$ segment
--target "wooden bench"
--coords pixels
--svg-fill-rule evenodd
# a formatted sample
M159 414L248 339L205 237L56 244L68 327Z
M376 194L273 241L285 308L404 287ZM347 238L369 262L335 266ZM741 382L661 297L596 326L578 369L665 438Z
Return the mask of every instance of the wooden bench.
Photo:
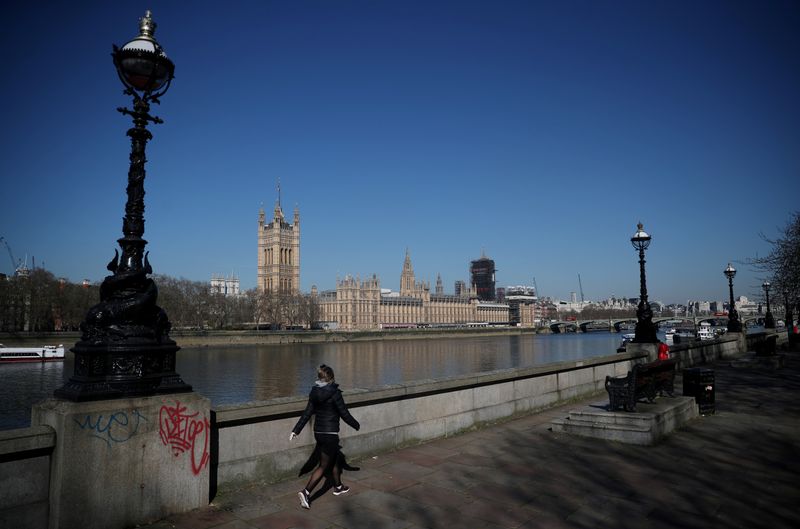
M671 397L674 396L674 383L676 363L676 359L666 360L634 365L633 369L624 377L616 377L606 376L605 387L609 395L609 412L620 408L633 413L636 408L636 403L643 398L652 403L656 397L665 393Z

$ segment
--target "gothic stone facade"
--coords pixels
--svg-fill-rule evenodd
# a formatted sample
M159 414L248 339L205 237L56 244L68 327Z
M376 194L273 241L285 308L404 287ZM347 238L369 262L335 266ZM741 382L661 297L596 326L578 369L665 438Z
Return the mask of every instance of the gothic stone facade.
M285 220L279 199L275 206L272 222L267 223L265 219L265 213L262 207L259 212L258 229L258 256L257 285L259 290L270 292L295 294L299 292L300 280L300 229L299 210L295 207L293 223L289 223Z
M333 327L344 330L364 330L415 326L420 325L441 325L509 323L509 306L505 304L479 302L474 289L467 290L460 295L445 295L438 287L436 293L430 294L430 284L416 281L410 257L406 252L398 293L382 293L379 281L375 275L364 280L348 276L337 282L336 290L317 294L322 321Z
M211 293L216 294L220 294L226 296L236 296L240 295L240 282L239 278L233 275L228 277L214 274L211 279L210 286L211 284Z

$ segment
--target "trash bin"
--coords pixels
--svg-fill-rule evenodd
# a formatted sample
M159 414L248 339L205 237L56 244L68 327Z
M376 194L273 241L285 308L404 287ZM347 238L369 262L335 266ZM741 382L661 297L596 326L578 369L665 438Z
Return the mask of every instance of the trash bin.
M756 347L756 354L759 356L770 356L775 354L777 349L777 335L772 335L768 336L760 343Z
M705 415L715 414L715 375L713 369L703 368L688 368L683 370L683 395L694 397L698 406L700 414Z

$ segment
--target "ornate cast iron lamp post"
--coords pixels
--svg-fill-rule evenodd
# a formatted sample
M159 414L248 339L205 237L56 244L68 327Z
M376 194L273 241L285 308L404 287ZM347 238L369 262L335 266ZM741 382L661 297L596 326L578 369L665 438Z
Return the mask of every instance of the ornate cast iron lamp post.
M169 88L174 72L174 66L154 37L156 26L148 10L140 22L140 34L121 48L114 46L112 56L119 77L125 87L124 93L133 98L133 110L118 108L119 112L132 117L133 125L126 133L131 139L130 167L128 174L127 197L122 229L123 237L118 240L122 253L117 252L106 268L113 273L105 278L100 289L100 303L90 309L81 325L82 335L72 350L75 355L74 374L63 387L55 391L55 396L75 401L93 400L191 391L191 386L185 383L175 371L175 354L179 348L168 335L171 326L165 311L157 306L157 289L153 280L147 276L153 272L144 248L144 212L145 146L152 136L146 127L148 122L162 123L161 119L150 115L150 102L157 103Z
M728 332L741 332L742 328L738 315L738 313L735 308L735 304L733 290L733 279L736 275L736 271L729 262L727 267L724 271L724 275L728 278L729 284L729 291L730 295L728 317L728 326L727 328Z
M769 281L765 281L762 285L763 290L764 289L766 297L766 312L764 322L764 327L767 329L775 329L775 321L770 309L769 290L770 292L771 285Z
M656 335L657 329L652 320L653 314L648 299L646 284L645 265L645 251L648 247L651 241L651 236L643 230L643 226L641 222L637 226L637 231L631 239L632 246L639 251L640 278L640 299L637 311L637 321L634 342L641 343L656 343L658 340Z

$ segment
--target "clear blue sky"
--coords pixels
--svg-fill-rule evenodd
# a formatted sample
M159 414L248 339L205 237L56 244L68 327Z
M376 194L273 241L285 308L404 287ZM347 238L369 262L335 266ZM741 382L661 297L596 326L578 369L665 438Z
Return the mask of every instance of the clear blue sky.
M149 7L158 25L156 36L176 64L176 80L154 113L164 118L147 150L146 238L155 272L205 281L214 273L237 273L246 289L255 286L257 219L261 202L270 213L280 177L285 212L299 204L302 224L302 290L334 288L337 275L378 273L384 287L398 289L405 249L409 247L418 279L434 282L440 272L449 293L456 279L467 279L469 262L484 252L496 261L498 286L538 282L540 294L567 299L581 273L586 299L638 295L638 257L628 241L640 219L653 237L647 268L651 300L727 299L724 266L769 250L758 234L774 235L798 206L800 184L800 5L796 2L594 2L535 2L287 1L274 2L15 2L7 7L0 42L7 55L2 93L4 124L0 146L0 231L18 257L33 256L58 276L101 281L121 231L130 144L125 133L131 122L114 109L130 104L115 74L109 52L137 34L138 19ZM735 292L755 298L762 278L741 264ZM0 272L11 272L8 256L0 254Z

